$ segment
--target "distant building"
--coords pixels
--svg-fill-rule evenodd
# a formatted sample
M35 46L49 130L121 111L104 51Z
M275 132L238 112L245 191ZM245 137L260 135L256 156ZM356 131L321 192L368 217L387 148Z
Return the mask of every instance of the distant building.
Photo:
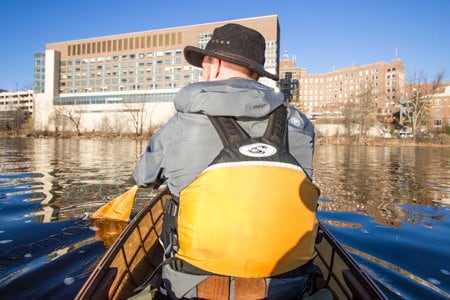
M450 125L450 83L447 82L442 85L444 85L439 93L435 94L432 98L430 105L427 126L428 130L432 132L442 132L445 127Z
M33 89L35 93L44 93L45 79L45 53L35 53L34 56L34 80Z
M389 63L385 62L381 62L360 66L354 66L346 67L334 70L328 73L318 74L309 74L305 68L301 68L295 67L296 64L295 59L283 57L280 62L280 77L284 77L287 71L292 74L292 78L298 80L298 94L294 98L305 113L310 117L331 116L340 117L347 103L354 103L361 101L361 97L366 93L370 93L374 102L374 111L379 117L390 116L398 110L398 104L402 94L405 82L405 73L403 63L400 59L394 59Z
M2 90L0 93L0 112L19 111L17 110L29 112L30 114L33 112L33 108L34 94L32 90L10 92Z
M279 67L279 31L278 16L267 16L179 27L115 35L47 44L45 54L35 54L35 85L36 97L35 130L68 130L70 121L75 117L80 121L80 131L94 131L106 129L131 132L136 130L136 119L143 119L145 129L164 122L173 114L173 99L180 88L201 78L201 69L190 66L184 59L183 50L186 45L192 45L204 48L211 37L214 28L232 22L254 28L262 33L266 40L266 68L269 72L278 73ZM262 82L269 85L276 86L273 81L263 77ZM45 55L45 75L42 74L42 60ZM42 79L45 83L42 90Z
M21 124L28 120L33 113L34 94L32 90L11 92L5 91L0 92L0 130L16 130L20 128Z

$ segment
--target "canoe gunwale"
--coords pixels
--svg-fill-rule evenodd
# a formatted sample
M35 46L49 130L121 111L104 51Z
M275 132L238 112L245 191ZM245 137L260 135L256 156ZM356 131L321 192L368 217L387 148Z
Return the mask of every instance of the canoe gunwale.
M131 296L129 291L142 285L153 271L158 268L159 264L155 257L162 258L162 249L158 241L162 224L164 203L170 195L170 191L165 187L147 202L132 220L110 248L106 251L81 289L75 299L109 299L124 298L124 295ZM324 273L325 286L334 294L336 299L379 299L383 300L387 298L368 273L361 268L353 258L325 227L320 221L319 223L319 234L322 240L315 245L317 255L315 260ZM141 266L144 260L147 267L147 273L142 277L142 268L140 274L132 274L136 269L135 258ZM120 254L125 262L125 268L120 270L112 265ZM133 243L133 235L139 235L139 246L135 238L132 250L126 251L127 242ZM145 245L146 239L151 240L152 231L156 236L156 240L150 245ZM142 229L142 224L145 218L150 218L151 224ZM134 271L129 267L134 266ZM160 203L161 207L155 207ZM124 292L127 288L128 292Z
M141 284L134 278L132 270L130 268L131 263L137 256L140 249L144 249L147 255L152 249L147 249L143 242L153 231L159 238L159 233L155 226L158 222L162 222L162 214L155 216L151 213L152 208L159 202L164 206L163 199L164 196L170 195L169 189L165 187L147 202L145 205L135 216L110 248L108 248L85 283L78 293L75 299L79 300L84 299L98 299L97 296L104 295L100 298L109 298L109 290L117 275L121 276L118 281L122 282L127 275L133 281L133 285L137 287ZM124 245L136 230L139 234L140 246L134 253L131 259L127 258ZM125 262L126 272L122 272L118 274L117 270L114 272L111 265L118 255L121 255ZM140 222L149 214L152 222L151 228L145 236L143 236L139 226ZM149 261L149 266L151 266L150 259L146 256L143 258ZM112 277L110 273L116 273ZM117 290L112 294L117 294Z
M324 274L324 277L327 287L330 283L332 281L339 286L340 291L346 299L379 299L383 300L388 299L368 273L360 267L360 266L348 252L344 248L340 243L323 224L324 223L319 222L319 233L322 237L322 241L315 246L317 253L316 262L318 258L323 265L324 265L326 270L322 270ZM327 243L331 249L331 258L329 259L325 256L327 255L326 251L321 250L321 243ZM342 260L344 266L340 268L338 260Z

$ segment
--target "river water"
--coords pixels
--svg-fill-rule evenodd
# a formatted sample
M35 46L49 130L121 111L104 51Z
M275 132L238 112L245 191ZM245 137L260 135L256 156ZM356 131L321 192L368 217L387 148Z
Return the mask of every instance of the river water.
M96 262L106 249L103 242L96 239L96 232L88 216L104 203L125 191L130 185L127 181L147 142L128 140L0 138L0 299L72 299L87 278ZM373 277L390 299L450 299L450 148L418 147L371 147L320 145L316 148L314 181L322 189L318 217L355 258ZM137 201L136 210L142 204Z

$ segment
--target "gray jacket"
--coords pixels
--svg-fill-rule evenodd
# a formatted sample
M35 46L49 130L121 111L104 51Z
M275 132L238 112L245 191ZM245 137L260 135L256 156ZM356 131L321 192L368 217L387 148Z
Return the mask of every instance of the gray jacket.
M251 137L262 136L267 125L267 119L261 120L249 120L245 118L263 118L283 103L283 95L256 81L239 78L233 78L227 80L219 81L201 82L188 85L181 89L174 101L177 112L159 131L152 139L139 161L133 175L133 179L138 186L150 186L167 178L167 183L172 193L176 196L209 165L222 148L222 144L214 128L206 115L220 116L224 115L243 118L239 123ZM288 107L288 146L291 153L298 161L311 179L313 170L314 130L312 123L296 109Z

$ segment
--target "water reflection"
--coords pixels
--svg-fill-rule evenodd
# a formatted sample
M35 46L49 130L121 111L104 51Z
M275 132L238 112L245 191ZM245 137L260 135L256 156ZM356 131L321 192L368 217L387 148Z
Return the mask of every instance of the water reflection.
M377 223L399 227L402 222L418 222L421 217L420 213L412 215L404 208L403 204L412 204L429 205L437 207L446 205L450 195L450 148L395 147L367 147L319 146L316 151L315 170L315 180L322 192L321 196L332 201L324 201L321 205L321 209L327 211L350 211L363 213L372 216Z
M23 298L45 298L49 295L63 299L73 297L84 282L96 261L124 226L90 224L88 215L129 188L127 181L146 144L144 141L122 140L31 139L0 138L0 294ZM450 298L450 257L448 237L450 233L450 148L327 146L320 145L316 148L314 181L322 189L319 218L386 290L391 299L410 298ZM134 207L136 212L146 197L139 198ZM40 278L46 278L45 285Z
M2 165L2 171L0 177L0 185L5 187L4 182L11 190L10 195L25 193L33 196L28 201L41 204L40 209L29 213L33 216L39 216L42 222L70 219L93 210L128 187L126 182L129 178L132 170L146 143L142 141L126 140L100 140L54 139L30 139L13 138L9 139L0 139L0 161ZM14 174L14 180L9 179L6 174Z
M99 140L0 138L0 292L2 299L72 299L89 275L96 262L105 251L105 245L94 238L96 233L87 215L129 187L126 182L146 143L131 140L117 141Z
M385 288L385 292L392 298L433 299L448 299L450 295L450 268L447 263L450 259L448 236L450 235L450 208L448 201L450 194L450 148L392 147L321 146L317 148L315 164L315 180L322 191L319 216L322 222L331 225L330 230Z

